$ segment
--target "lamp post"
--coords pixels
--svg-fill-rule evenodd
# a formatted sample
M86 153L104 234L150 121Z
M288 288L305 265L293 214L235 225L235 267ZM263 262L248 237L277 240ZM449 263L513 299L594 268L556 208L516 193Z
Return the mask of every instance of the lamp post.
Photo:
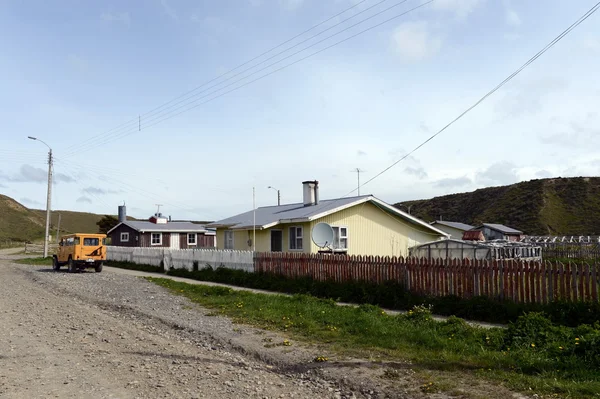
M280 190L275 188L271 186L268 186L269 189L272 189L277 191L277 201L279 207L280 205Z
M48 257L49 232L50 220L51 198L52 180L52 172L53 160L52 149L48 144L41 140L35 137L28 136L29 139L40 142L47 146L49 150L48 155L48 184L47 193L46 216L45 234L44 245L44 258Z

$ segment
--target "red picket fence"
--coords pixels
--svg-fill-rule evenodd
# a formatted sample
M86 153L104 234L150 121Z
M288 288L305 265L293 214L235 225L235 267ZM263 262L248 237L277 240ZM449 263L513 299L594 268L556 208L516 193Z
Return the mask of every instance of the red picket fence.
M506 299L522 303L545 303L555 300L576 301L598 301L600 264L583 264L552 262L532 262L513 260L486 261L462 260L447 261L443 260L431 261L423 259L409 258L290 253L256 253L254 263L254 271L278 274L290 278L309 277L319 281L332 281L340 283L351 281L364 281L379 284L391 281L401 284L410 291L417 294L435 296L454 295L465 298L482 295L498 299Z

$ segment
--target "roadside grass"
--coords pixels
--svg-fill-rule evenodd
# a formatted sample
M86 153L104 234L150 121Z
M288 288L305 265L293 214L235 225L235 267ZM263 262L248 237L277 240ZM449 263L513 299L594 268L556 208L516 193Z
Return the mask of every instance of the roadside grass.
M513 389L541 394L556 394L571 398L600 397L600 325L573 328L555 325L540 313L530 313L521 317L506 329L474 327L457 317L451 317L445 322L432 320L430 308L418 305L407 313L391 316L372 304L353 307L337 306L333 300L321 299L306 295L283 296L258 294L221 287L213 287L176 282L169 279L145 277L146 279L213 310L213 314L227 316L236 322L285 333L291 338L325 345L323 357L334 354L359 356L377 361L394 360L408 360L414 363L411 367L424 373L459 372L497 382ZM451 383L433 385L444 390L454 389ZM293 342L283 341L281 346L293 346Z
M18 259L13 261L14 263L30 265L44 265L51 266L52 264L52 257L50 256L46 258L42 257L35 257Z

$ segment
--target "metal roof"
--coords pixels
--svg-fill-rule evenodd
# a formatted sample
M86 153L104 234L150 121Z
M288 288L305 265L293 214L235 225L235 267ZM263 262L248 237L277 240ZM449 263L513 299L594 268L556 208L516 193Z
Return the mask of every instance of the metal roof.
M501 224L494 224L484 223L483 225L478 227L478 229L482 227L487 227L494 230L499 231L503 233L510 234L523 234L523 232L506 226Z
M279 224L308 222L356 205L367 202L370 202L379 207L400 217L413 224L419 225L440 235L447 236L448 234L437 229L429 224L406 213L378 199L371 195L359 196L326 200L322 200L316 205L306 206L302 203L287 204L278 206L259 207L253 212L252 210L218 221L208 224L207 227L215 227L233 229L252 229L255 225L257 229L266 229ZM252 221L255 213L256 217L256 222Z
M170 232L193 233L203 233L209 235L215 234L214 229L207 229L206 226L189 222L171 222L158 224L147 221L126 221L120 223L108 232L109 233L118 227L123 224L128 226L133 229L140 232Z
M474 228L474 226L473 226L459 222L443 221L435 221L431 223L434 224L439 224L447 226L453 228L465 231L470 230Z

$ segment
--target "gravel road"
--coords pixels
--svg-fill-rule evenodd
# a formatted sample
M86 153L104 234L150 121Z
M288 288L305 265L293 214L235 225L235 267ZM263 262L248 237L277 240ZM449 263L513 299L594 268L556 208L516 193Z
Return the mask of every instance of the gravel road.
M128 274L112 272L107 268L101 273L88 272L80 273L53 272L49 267L21 265L10 262L16 256L0 253L0 398L305 398L435 398L462 397L462 395L424 394L419 389L422 382L416 379L409 363L380 364L362 359L339 358L319 346L292 341L292 346L265 347L265 338L280 343L287 337L276 333L234 324L228 318L210 315L210 311L145 280ZM311 359L321 355L329 356L330 362L314 363ZM506 390L501 397L515 397ZM382 378L389 374L391 368L395 378Z
M90 272L73 274L53 271L48 267L21 265L10 262L12 256L0 255L0 389L1 398L239 398L243 397L274 398L348 398L416 397L380 385L362 372L363 378L352 377L360 363L348 363L338 368L310 362L319 348L306 348L294 342L294 346L265 348L263 338L270 337L276 342L285 338L272 333L233 324L225 317L206 316L209 311L138 277L107 272L97 273Z

